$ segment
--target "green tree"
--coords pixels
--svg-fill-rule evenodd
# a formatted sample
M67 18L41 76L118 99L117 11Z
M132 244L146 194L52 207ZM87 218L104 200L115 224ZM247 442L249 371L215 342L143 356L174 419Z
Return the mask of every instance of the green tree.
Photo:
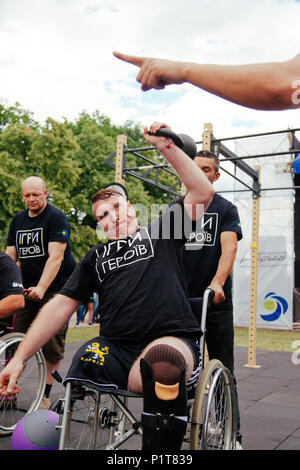
M71 223L71 245L75 257L78 261L88 249L97 244L96 223L91 211L90 197L102 187L114 181L116 171L105 162L108 157L116 151L117 138L119 134L126 134L128 150L148 147L143 136L142 125L127 121L121 126L114 125L109 118L97 111L90 115L83 111L74 122L66 121L59 123L50 117L42 126L34 120L31 112L23 109L19 103L9 107L0 102L0 248L5 249L9 224L13 215L24 208L20 188L21 181L31 175L39 176L45 180L49 194L49 202L64 211ZM161 204L170 202L172 195L140 180L127 175L125 184L131 201L136 204L145 204L148 210L151 215L151 204ZM144 165L138 155L127 152L127 167L134 167ZM160 172L159 182L170 186L178 181L172 174ZM160 164L165 162L156 150L149 150L143 155ZM148 175L156 180L155 169Z
M0 237L1 249L5 249L8 230L12 216L24 208L21 196L20 185L22 180L31 175L35 175L44 179L50 194L50 201L68 215L72 208L71 191L78 181L81 170L73 158L73 154L78 152L79 148L75 138L65 124L61 124L49 119L43 127L30 128L19 122L8 124L0 134L0 188L1 192L0 207Z
M14 106L7 106L4 100L0 100L0 132L8 125L17 123L22 124L28 127L38 127L38 122L33 119L33 114L29 110L25 110L21 107L20 103L16 102Z

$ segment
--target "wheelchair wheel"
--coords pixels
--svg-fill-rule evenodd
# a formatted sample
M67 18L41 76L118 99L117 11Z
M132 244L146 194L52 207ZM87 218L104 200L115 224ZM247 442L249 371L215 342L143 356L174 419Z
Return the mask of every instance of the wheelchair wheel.
M111 449L115 441L124 434L125 428L125 416L120 409L108 394L103 394L98 391L92 390L81 385L77 386L67 382L65 399L57 402L56 406L51 408L61 415L60 425L61 427L60 450L105 450Z
M40 350L34 356L27 361L21 376L18 378L18 385L21 391L15 395L7 396L0 395L0 435L7 435L12 433L18 421L24 417L27 413L37 409L43 396L46 383L46 365L44 357ZM19 344L23 339L25 335L17 332L5 335L0 338L0 373L13 356Z
M192 414L190 438L190 449L194 450L198 449L207 450L231 450L235 448L236 430L236 421L237 413L235 396L231 374L218 360L211 360L204 369L200 377L195 396Z

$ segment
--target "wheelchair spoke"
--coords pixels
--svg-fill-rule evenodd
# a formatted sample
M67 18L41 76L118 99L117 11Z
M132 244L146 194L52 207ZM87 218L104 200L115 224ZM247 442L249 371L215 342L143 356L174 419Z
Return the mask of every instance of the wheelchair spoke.
M91 449L100 450L108 449L112 446L114 441L119 438L124 433L123 420L123 414L108 394L101 394L98 392L85 390L81 398L76 400L72 397L70 404L65 404L66 408L61 409L62 413L70 413L69 426L68 430L62 428L62 433L66 433L65 449L87 450Z
M38 407L44 392L46 377L46 367L44 358L41 352L37 352L33 357L28 360L24 369L18 381L18 385L20 388L20 392L14 395L8 396L0 396L0 435L3 435L12 433L18 421L24 417L26 413L34 410ZM14 333L1 337L0 358L0 371L3 369L12 357L19 343L23 339L24 335L17 333Z
M191 423L191 432L190 449L221 450L229 450L233 448L235 419L236 412L235 403L233 399L233 387L230 373L218 360L211 360L201 375L196 392Z

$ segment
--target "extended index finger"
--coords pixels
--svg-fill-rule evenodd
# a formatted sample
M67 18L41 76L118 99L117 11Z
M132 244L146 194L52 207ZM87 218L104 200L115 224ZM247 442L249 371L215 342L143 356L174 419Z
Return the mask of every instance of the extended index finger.
M144 63L146 59L146 57L143 57L133 56L121 53L117 51L113 51L113 55L117 58L132 64L136 66L141 67Z

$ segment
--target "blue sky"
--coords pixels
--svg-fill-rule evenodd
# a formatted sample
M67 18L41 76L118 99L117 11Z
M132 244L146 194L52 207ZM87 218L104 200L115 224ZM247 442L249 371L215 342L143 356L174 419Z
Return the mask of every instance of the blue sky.
M128 53L207 63L237 64L288 59L299 53L299 34L300 2L295 0L222 0L187 0L183 2L153 0L149 3L142 0L0 0L0 68L0 96L9 103L19 102L34 113L37 120L42 121L49 116L59 120L64 116L74 120L82 110L90 112L97 110L107 115L114 123L122 123L129 119L147 126L154 120L166 121L176 131L190 134L197 140L201 140L204 123L212 121L216 137L222 137L275 130L299 126L300 111L266 112L250 110L227 102L188 85L168 87L165 91L142 92L136 80L137 69L114 58L111 52L115 49Z

